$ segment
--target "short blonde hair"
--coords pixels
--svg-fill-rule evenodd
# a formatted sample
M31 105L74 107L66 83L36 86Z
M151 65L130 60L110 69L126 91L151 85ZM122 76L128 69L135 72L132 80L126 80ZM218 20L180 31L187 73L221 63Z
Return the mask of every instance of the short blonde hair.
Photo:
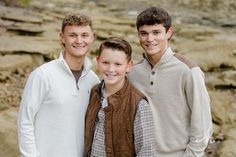
M68 13L70 14L66 15L62 22L62 24L61 31L64 32L65 27L68 25L72 26L71 25L85 26L89 25L92 29L92 22L89 16L86 15L81 13Z

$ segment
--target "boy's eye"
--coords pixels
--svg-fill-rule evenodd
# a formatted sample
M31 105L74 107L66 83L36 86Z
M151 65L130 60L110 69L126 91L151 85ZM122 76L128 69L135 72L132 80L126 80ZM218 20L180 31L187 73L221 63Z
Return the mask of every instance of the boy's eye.
M123 65L119 63L115 63L116 66L120 66Z
M73 37L74 38L78 36L75 34L69 34L69 37Z
M147 36L149 34L146 32L140 32L140 35L143 36Z
M155 35L157 35L161 32L157 31L153 31L154 36Z
M86 33L87 34L82 34L82 37L88 37L90 35Z
M106 61L101 62L104 64L110 64Z

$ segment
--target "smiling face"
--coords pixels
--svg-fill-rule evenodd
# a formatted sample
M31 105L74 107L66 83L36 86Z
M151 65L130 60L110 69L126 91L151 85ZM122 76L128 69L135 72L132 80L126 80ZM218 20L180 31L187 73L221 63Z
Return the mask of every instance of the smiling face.
M123 86L125 79L126 73L130 71L131 67L131 60L130 62L127 58L127 56L124 51L110 48L104 48L101 52L100 56L97 58L98 64L98 68L101 75L104 80L106 88L107 86L111 87L117 90L121 89Z
M70 58L74 57L77 58L84 57L89 50L94 40L94 35L92 30L90 26L88 25L80 25L82 26L76 25L67 25L64 29L64 31L60 33L61 41L65 48L65 58Z
M156 24L152 25L144 25L140 27L139 28L138 32L140 44L145 51L152 64L156 64L164 53L168 46L168 40L171 36L173 32L171 27L170 27L167 32L166 29L162 24Z
M138 32L140 44L145 51L150 62L154 65L159 61L161 57L164 53L168 46L168 41L171 37L173 33L173 29L171 25L171 18L167 11L162 8L156 7L149 7L143 11L137 16L136 25Z

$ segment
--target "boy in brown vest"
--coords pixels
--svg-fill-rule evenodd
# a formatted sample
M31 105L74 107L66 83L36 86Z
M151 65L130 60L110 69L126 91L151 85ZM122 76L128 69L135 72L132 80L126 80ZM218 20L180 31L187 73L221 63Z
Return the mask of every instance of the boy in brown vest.
M131 54L132 50L130 44L126 41L122 39L114 37L111 37L106 40L100 45L99 52L97 59L99 71L103 79L100 84L97 85L92 89L90 97L90 102L87 109L85 131L85 142L84 157L90 156L107 157L132 157L137 156L154 157L156 152L155 151L153 119L150 107L145 96L141 92L131 85L125 75L130 71L132 63L131 58Z

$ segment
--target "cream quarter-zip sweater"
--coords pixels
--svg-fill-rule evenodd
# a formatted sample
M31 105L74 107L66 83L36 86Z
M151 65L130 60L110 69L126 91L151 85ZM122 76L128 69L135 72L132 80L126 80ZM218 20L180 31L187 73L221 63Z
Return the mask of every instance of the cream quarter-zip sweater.
M62 52L59 58L49 62L39 67L30 74L23 92L18 119L18 134L19 146L21 154L21 157L82 157L83 153L84 137L84 124L85 116L90 94L90 89L96 84L100 82L97 76L91 69L91 64L88 58L85 58L82 74L77 84L75 79L69 67L63 57Z
M212 132L212 123L209 97L205 85L203 72L201 70L198 66L192 66L190 62L187 61L178 55L172 52L171 48L168 48L158 63L152 67L146 58L139 63L133 66L132 70L128 75L130 82L147 96L151 105L153 113L155 130L156 141L157 145L158 157L202 157Z

